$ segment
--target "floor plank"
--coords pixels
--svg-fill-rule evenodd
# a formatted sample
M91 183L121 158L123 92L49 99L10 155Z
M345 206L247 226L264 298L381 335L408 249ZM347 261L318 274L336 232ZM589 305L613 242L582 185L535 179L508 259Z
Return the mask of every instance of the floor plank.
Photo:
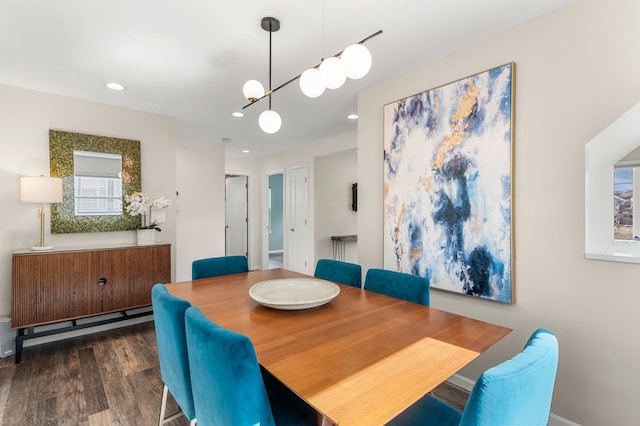
M16 365L13 356L0 360L0 425L80 425L84 426L121 425L157 425L163 385L160 376L153 321L33 347L25 348L21 363ZM468 392L447 382L434 390L433 394L458 409L463 408L468 396ZM167 416L180 411L174 399L169 395L167 406ZM168 424L168 426L186 426L190 423L183 416Z
M78 351L79 361L80 366L79 370L80 380L82 387L83 394L85 395L85 411L88 416L107 410L108 406L106 395L102 381L98 381L94 380L94 372L100 370L92 347L87 347Z

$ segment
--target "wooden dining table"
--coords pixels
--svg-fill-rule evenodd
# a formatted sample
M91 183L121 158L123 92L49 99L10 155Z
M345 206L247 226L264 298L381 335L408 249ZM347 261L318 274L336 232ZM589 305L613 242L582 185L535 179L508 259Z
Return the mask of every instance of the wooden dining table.
M336 425L383 425L458 371L510 332L508 328L398 299L339 283L340 294L325 305L305 310L281 310L263 306L250 298L249 291L254 284L267 280L311 277L281 268L167 284L168 291L200 308L203 314L218 325L249 337L254 346L259 364Z

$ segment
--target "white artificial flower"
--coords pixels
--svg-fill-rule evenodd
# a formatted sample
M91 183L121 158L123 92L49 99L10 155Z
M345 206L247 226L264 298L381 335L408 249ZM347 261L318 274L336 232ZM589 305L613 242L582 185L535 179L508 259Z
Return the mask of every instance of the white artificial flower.
M168 199L164 197L160 197L152 201L151 206L163 209L169 207L167 206L171 205L171 201Z
M152 223L147 223L147 217L149 217L150 219L152 207L162 208L160 209L166 208L171 205L171 201L165 197L161 197L151 200L148 195L140 192L136 192L130 195L125 195L124 199L127 204L126 207L126 211L132 216L142 215L142 224L141 229L153 229L160 230L155 221Z

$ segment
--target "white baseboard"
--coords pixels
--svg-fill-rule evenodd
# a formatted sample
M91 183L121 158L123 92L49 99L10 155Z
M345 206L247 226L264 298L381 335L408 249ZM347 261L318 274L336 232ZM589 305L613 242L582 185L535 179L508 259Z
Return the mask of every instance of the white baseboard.
M471 391L475 383L475 381L460 375L456 374L447 379L447 381L468 391ZM551 413L549 419L548 426L581 426L580 424L576 423L557 415Z
M579 424L571 421L555 414L551 413L549 419L548 426L582 426Z

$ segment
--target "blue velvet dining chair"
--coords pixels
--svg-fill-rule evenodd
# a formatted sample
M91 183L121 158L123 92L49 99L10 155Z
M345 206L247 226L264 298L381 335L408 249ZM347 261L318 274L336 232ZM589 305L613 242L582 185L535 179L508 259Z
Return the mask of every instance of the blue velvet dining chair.
M196 260L192 262L192 280L204 278L214 277L234 274L248 272L248 261L247 257L238 255L239 256L227 256L208 258Z
M430 287L428 279L410 274L380 269L369 269L366 275L364 289L380 293L403 300L428 306L430 305Z
M319 259L315 267L314 277L349 285L357 287L361 287L362 274L360 265L351 263L327 259Z
M171 295L163 284L155 284L152 288L152 303L161 376L164 385L161 405L159 425L169 422L183 415L194 425L196 415L193 400L187 350L185 327L185 311L191 306L189 302ZM182 411L170 417L165 419L166 405L169 390Z
M314 410L282 385L282 389L288 390L290 398L286 398L282 393L272 397L267 391L253 345L247 336L230 331L215 324L204 316L198 307L188 308L185 316L188 352L197 422L199 426L219 425L223 426L268 425L317 425L317 416Z
M549 417L558 360L559 351L557 339L549 330L539 329L534 332L521 352L511 359L485 371L476 382L462 413L429 394L424 397L390 422L389 426L411 425L432 426L459 425L463 426L480 425L547 425Z

